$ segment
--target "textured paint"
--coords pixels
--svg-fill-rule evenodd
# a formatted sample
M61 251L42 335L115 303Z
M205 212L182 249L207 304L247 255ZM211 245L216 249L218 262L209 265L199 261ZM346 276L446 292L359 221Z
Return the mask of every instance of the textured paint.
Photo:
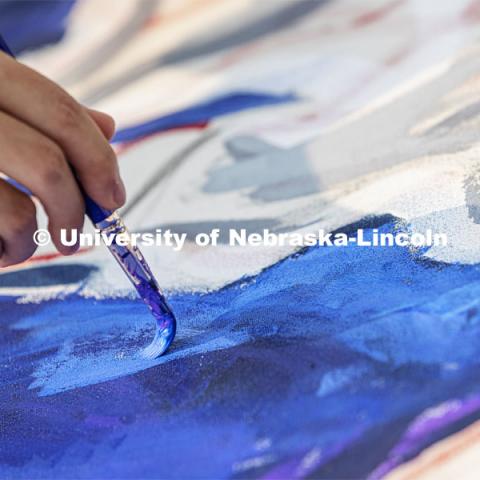
M201 248L189 242L181 253L161 247L144 252L162 283L170 288L169 300L179 317L179 338L167 356L152 361L139 355L154 333L152 319L104 249L96 248L76 257L47 263L52 252L41 251L34 269L24 265L0 275L0 478L51 478L360 478L380 476L480 417L478 373L478 309L480 294L478 199L478 71L480 67L476 27L462 17L471 0L441 3L434 0L412 0L397 9L398 2L311 1L307 2L217 2L213 11L203 2L182 2L180 9L196 4L198 13L173 24L166 20L180 11L176 1L148 5L166 22L135 33L141 16L134 2L86 1L72 11L69 33L61 44L30 55L24 61L57 80L86 75L68 88L79 99L105 99L93 106L113 113L121 127L133 145L119 161L131 196L126 218L133 231L148 231L155 226L175 225L191 234L212 227L269 227L278 232L338 228L367 216L366 222L347 227L383 225L383 229L433 230L448 234L449 246L422 251L404 249L314 248L295 253L293 248L231 247ZM206 127L202 130L172 130L189 126ZM105 45L114 55L103 59ZM168 129L168 134L143 136ZM103 64L89 75L96 61Z
M423 259L422 253L395 247L379 248L346 247L342 248L310 248L260 273L211 294L176 294L169 298L179 320L179 336L170 353L154 361L137 356L152 332L151 321L141 302L130 299L95 300L72 295L48 302L19 305L12 296L2 298L0 393L1 416L0 459L2 476L21 478L50 476L152 478L255 476L278 477L274 472L287 472L289 477L365 475L374 470L408 431L411 420L432 406L456 398L459 403L478 389L475 373L480 352L477 339L480 271L477 266L447 265ZM445 410L442 429L415 429L416 441L427 444L456 428L457 418ZM369 219L370 227L382 225L381 231L391 231L398 224L392 218ZM27 439L41 434L42 442L31 442ZM470 416L480 417L477 407L470 409ZM354 455L355 465L344 460ZM159 457L170 459L167 463L157 461ZM344 228L348 233L359 225Z

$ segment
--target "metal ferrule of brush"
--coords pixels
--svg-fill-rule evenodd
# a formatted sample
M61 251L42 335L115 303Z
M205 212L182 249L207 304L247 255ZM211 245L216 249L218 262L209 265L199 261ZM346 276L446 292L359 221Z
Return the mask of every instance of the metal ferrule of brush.
M132 240L128 231L120 216L117 212L113 212L103 220L95 223L95 227L99 230L104 239L108 239L107 246L119 264L126 273L133 284L136 287L142 283L147 282L152 285L157 285L153 275L150 269L146 263L142 254Z

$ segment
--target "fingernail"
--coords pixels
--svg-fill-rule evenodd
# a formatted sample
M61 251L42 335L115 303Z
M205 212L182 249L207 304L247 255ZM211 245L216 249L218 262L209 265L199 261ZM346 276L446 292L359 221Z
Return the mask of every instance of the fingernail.
M126 198L126 193L125 188L122 181L121 180L117 180L114 185L113 195L114 199L114 201L118 206L122 206L125 204Z

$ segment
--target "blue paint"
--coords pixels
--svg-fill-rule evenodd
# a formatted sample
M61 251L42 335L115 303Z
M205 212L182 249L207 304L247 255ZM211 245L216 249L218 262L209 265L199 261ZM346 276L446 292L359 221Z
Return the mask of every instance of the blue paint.
M219 97L217 97L191 107L171 113L135 126L123 129L117 132L112 140L114 142L127 142L136 140L151 134L171 129L204 123L218 117L249 109L292 102L298 98L292 94L285 94L279 95L263 93L249 92L236 92Z
M128 245L116 240L127 232L125 225L117 213L111 213L108 218L95 223L87 205L87 214L92 220L95 226L109 241L104 242L144 302L148 307L156 322L156 331L150 344L143 351L143 355L149 358L154 358L165 353L171 344L176 334L176 319L163 294L149 266L137 246L129 240Z
M35 288L50 287L60 285L82 284L87 281L91 274L98 270L95 266L91 266L83 264L77 264L71 263L66 269L64 265L48 265L40 267L33 267L26 269L9 272L3 272L0 276L0 288L16 287L17 288Z
M0 399L2 434L0 438L0 476L20 478L43 477L210 478L275 476L275 471L297 476L304 457L317 448L326 453L313 463L308 473L316 478L364 477L387 459L414 420L423 410L454 398L463 399L478 391L480 274L478 265L443 265L399 247L371 248L352 247L312 248L285 260L255 276L208 294L176 294L169 299L181 326L177 341L168 355L152 361L136 355L153 330L140 302L128 299L93 300L71 295L65 299L33 304L17 304L14 297L0 299ZM415 444L425 446L461 425L450 422ZM392 231L396 222L382 220L380 232ZM258 449L260 439L269 439L267 448ZM480 416L480 411L469 411L469 421ZM402 450L403 461L417 452Z
M356 364L358 365L335 369L326 373L322 378L317 393L318 396L325 396L341 390L350 385L354 386L362 377L366 377L370 373L371 373L368 367L364 366Z
M2 0L0 3L0 31L15 54L18 54L25 50L31 49L60 41L64 35L68 17L75 3L75 0L44 0L40 1L36 0Z

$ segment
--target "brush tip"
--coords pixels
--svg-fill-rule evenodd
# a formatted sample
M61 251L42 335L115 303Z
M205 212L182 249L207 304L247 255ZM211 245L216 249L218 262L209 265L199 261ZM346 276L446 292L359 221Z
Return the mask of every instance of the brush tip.
M153 359L159 357L165 353L168 349L172 342L175 336L176 330L176 323L174 319L172 321L167 323L166 327L160 328L157 327L157 330L155 336L152 342L146 347L142 350L141 354L144 358Z

